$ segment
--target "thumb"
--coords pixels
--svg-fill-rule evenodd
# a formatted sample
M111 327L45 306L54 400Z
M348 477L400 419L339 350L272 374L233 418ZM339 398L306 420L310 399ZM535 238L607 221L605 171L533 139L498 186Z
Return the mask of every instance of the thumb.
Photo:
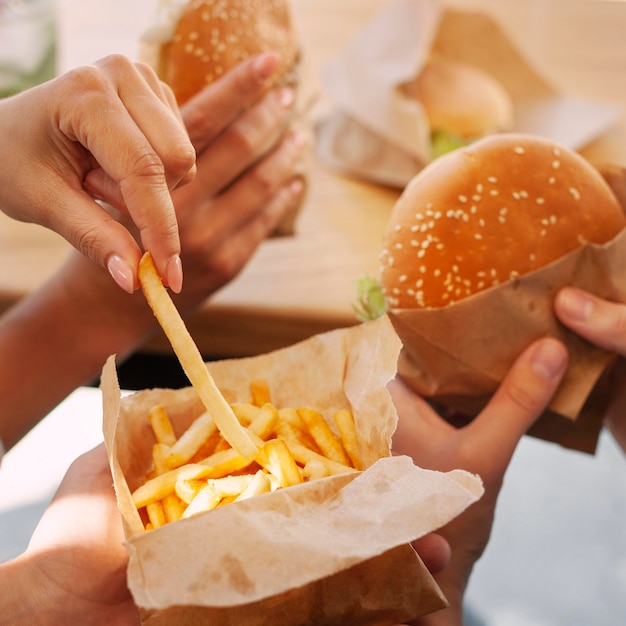
M481 413L466 429L477 446L483 447L485 460L491 467L498 466L502 469L506 468L519 441L545 409L558 387L567 368L568 356L565 346L554 338L544 338L533 343L520 355L487 406Z

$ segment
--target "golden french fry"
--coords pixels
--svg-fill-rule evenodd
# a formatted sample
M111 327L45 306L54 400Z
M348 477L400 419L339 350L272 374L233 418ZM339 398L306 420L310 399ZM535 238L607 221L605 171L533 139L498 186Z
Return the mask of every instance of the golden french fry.
M188 505L207 484L207 480L189 479L185 479L180 477L176 480L175 487L175 492L177 496L184 504Z
M270 403L265 403L260 409L256 417L248 427L248 430L256 435L261 439L265 441L273 434L275 433L275 428L279 418L278 412L274 406Z
M216 508L221 500L221 497L209 483L204 488L200 490L186 508L182 517L187 518L193 515Z
M159 405L152 408L148 414L148 419L155 435L156 441L171 446L176 442L176 436L173 427L166 409L163 406Z
M288 441L286 443L292 456L296 462L303 466L305 466L314 459L322 463L330 475L342 474L357 471L351 466L339 463L313 451L306 447L296 441Z
M333 419L341 438L344 449L354 467L359 470L363 470L363 465L358 438L355 425L354 417L352 413L349 409L341 409L334 414Z
M304 407L297 409L298 414L306 424L308 430L320 449L324 456L338 463L345 465L350 465L350 461L344 450L340 440L331 430L321 413L311 408Z
M161 501L165 518L168 523L180 519L182 515L184 508L183 504L180 499L174 492L163 497ZM152 457L156 475L164 473L170 469L165 463L165 459L170 450L169 446L163 443L156 443L153 447Z
M239 475L231 475L216 479L210 479L206 482L212 486L218 494L224 498L232 496L237 496L247 489L253 479L254 475L252 474L243 474Z
M257 456L256 460L262 467L275 476L280 487L286 487L302 483L302 477L294 459L290 452L286 443L280 439L273 439L267 441Z
M284 421L301 430L306 429L306 425L302 419L299 415L296 409L291 407L283 407L278 410L280 420Z
M251 399L251 403L261 408L265 404L271 402L271 398L268 383L263 379L255 379L250 382Z
M330 474L325 464L318 459L313 458L305 464L303 468L303 475L306 481L310 481L326 477L330 475Z
M234 449L231 448L217 452L198 463L205 467L206 473L202 475L209 478L220 478L242 470L249 466L252 462L249 458L243 457Z
M239 402L237 403L231 403L231 407L234 413L240 422L242 424L247 426L254 420L261 408L251 403L243 402Z
M265 474L263 470L258 470L254 475L249 485L234 501L241 501L270 491L271 487L271 482L269 477Z
M211 468L201 464L187 464L149 479L141 485L131 494L136 507L139 509L146 506L151 502L158 500L162 500L165 496L174 492L176 483L179 477L189 479L205 477L211 470Z
M189 461L205 442L216 430L217 426L213 418L208 412L205 412L195 419L170 449L170 453L165 459L166 464L171 468L177 467Z
M146 252L142 257L139 267L139 279L142 290L154 314L169 340L187 377L198 394L207 411L211 414L223 436L242 457L253 459L258 450L248 432L242 427L231 408L218 389L205 364L199 351L158 274L150 253Z
M166 524L166 520L163 508L161 501L157 500L149 503L146 507L146 511L150 522L153 528L157 528Z

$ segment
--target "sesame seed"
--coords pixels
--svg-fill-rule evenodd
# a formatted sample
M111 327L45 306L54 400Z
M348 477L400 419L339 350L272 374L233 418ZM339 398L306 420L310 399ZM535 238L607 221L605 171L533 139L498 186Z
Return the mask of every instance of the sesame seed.
M555 184L556 180L557 179L553 176L552 176L548 179L548 183L551 185Z
M405 274L402 275L398 277L399 282L405 282L407 279L407 275Z
M489 176L487 179L487 181L493 184L497 182L497 178L494 176Z
M524 148L521 146L517 146L514 148L514 152L521 155L522 154L526 153L525 152Z
M463 195L459 195L458 198L458 200L462 203L466 203L468 200L467 196Z
M553 170L554 169L558 169L560 166L560 161L557 159L555 159L552 163Z
M570 187L569 190L570 194L574 197L575 200L580 200L581 196L581 195L578 189L573 187Z
M482 234L478 233L475 233L474 236L475 239L478 240L482 240L483 238Z
M497 189L491 189L489 193L490 193L491 196L495 196L499 195L499 193Z
M478 193L482 193L483 189L483 185L480 183L479 182L476 186L476 190Z
M536 198L536 202L538 205L542 205L545 204L545 199L541 197L537 197L539 198Z

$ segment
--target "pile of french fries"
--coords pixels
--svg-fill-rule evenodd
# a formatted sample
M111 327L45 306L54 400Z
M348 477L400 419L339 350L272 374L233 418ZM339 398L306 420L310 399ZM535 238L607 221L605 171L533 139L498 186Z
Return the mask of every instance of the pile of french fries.
M203 412L177 437L166 409L161 405L153 407L147 416L155 439L152 451L152 471L145 482L133 492L132 497L147 530L234 502L277 489L324 477L363 469L353 415L349 409L338 410L333 417L334 427L330 425L319 411L309 407L277 407L272 403L266 380L255 380L250 383L251 396L249 402L237 402L230 405L239 423L255 444L256 452L253 457L243 456L227 442L217 427L215 419L207 412Z
M152 450L152 470L145 481L131 495L147 530L234 502L277 489L320 478L364 469L353 414L346 408L335 411L330 424L315 407L275 407L266 380L250 380L250 399L244 402L228 403L219 391L156 270L150 254L146 252L140 264L139 277L144 294L176 353L181 364L205 409L182 433L177 434L164 406L154 406L147 415L155 440Z

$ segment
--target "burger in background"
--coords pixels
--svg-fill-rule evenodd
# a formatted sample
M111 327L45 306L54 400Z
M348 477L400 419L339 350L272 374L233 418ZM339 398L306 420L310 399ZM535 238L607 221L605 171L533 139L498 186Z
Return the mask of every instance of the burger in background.
M277 52L281 58L275 80L269 87L288 86L297 89L300 57L300 41L294 25L290 2L286 0L160 0L153 22L142 37L140 57L154 68L160 79L170 86L180 106L245 60L267 51ZM293 234L300 205L278 228L274 234ZM296 107L291 124L302 123ZM301 178L306 178L304 171Z
M162 80L170 85L180 105L246 59L269 50L280 53L281 61L277 74L279 82L296 85L297 79L297 67L300 51L298 37L294 27L290 3L286 0L161 0L154 24L142 38L144 58L153 66Z
M433 158L494 133L509 131L513 128L514 116L513 102L509 94L498 81L489 74L476 66L449 59L433 52L417 76L411 81L402 85L402 90L406 97L420 103L424 110L431 132Z

